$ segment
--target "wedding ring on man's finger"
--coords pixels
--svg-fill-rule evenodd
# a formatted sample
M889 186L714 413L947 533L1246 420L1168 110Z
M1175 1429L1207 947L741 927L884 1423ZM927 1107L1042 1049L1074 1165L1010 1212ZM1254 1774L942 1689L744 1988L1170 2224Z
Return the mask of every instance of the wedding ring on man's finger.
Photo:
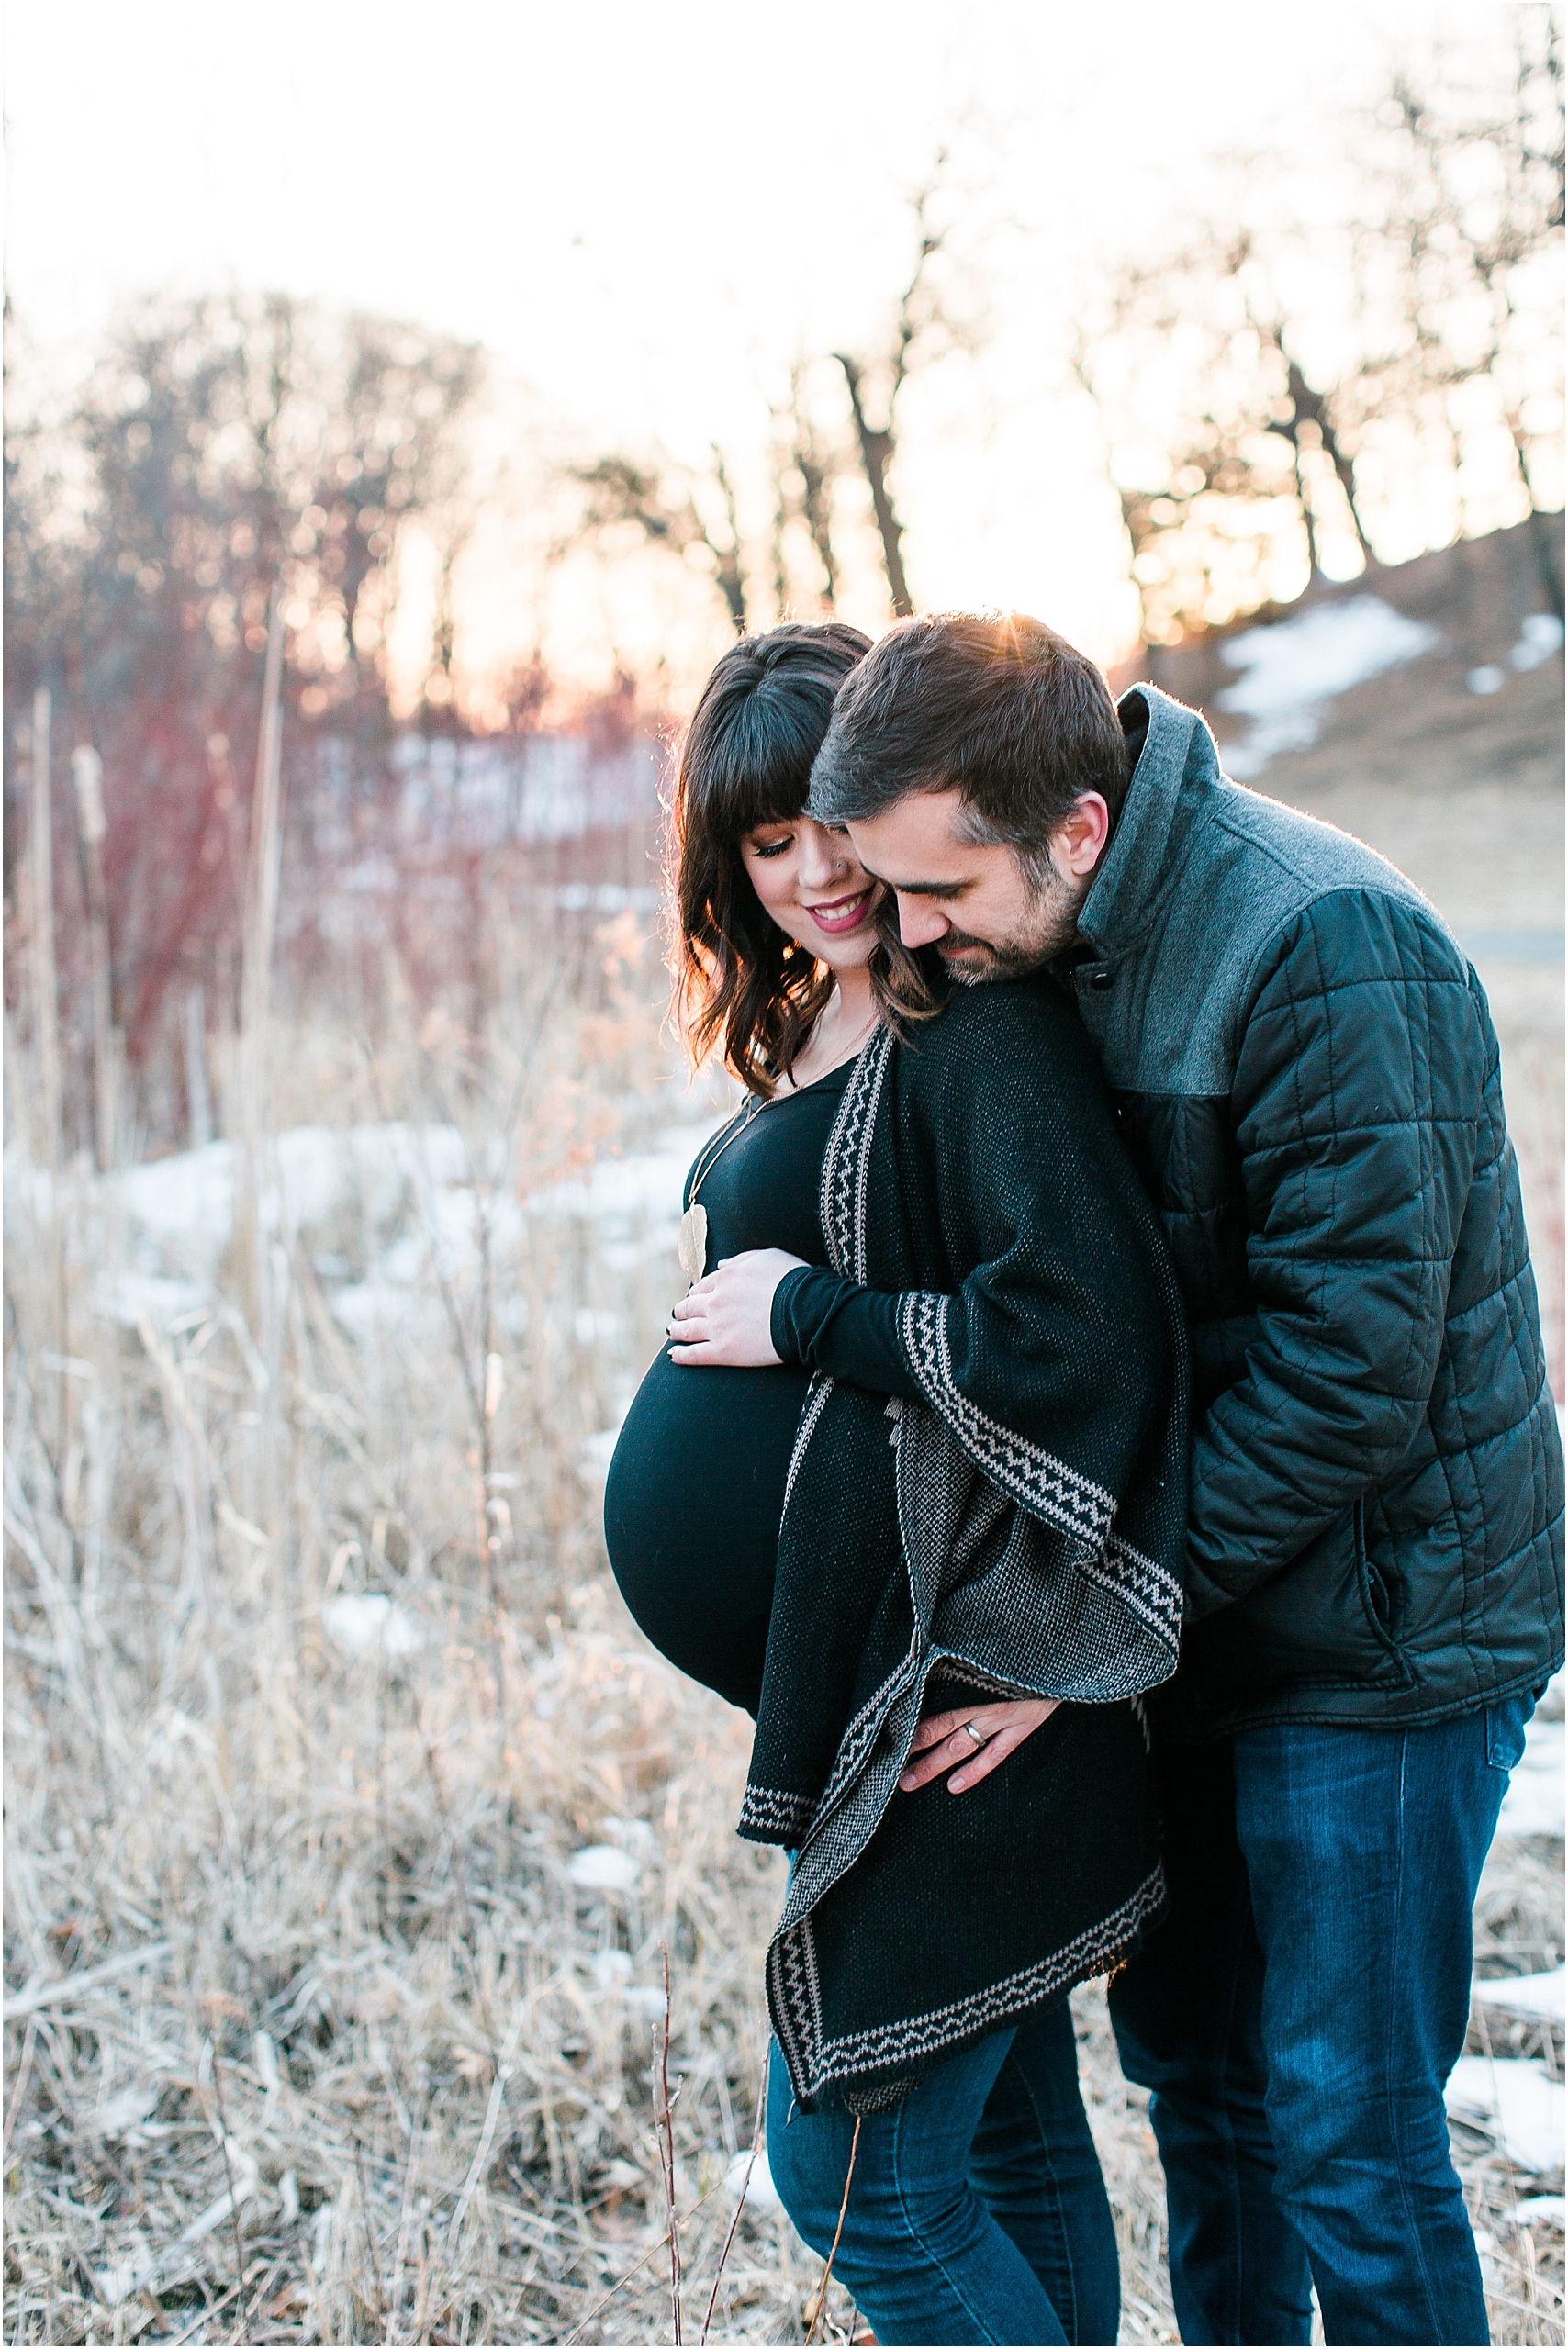
M987 1741L983 1734L977 1728L972 1721L967 1721L959 1726L973 1742L977 1750L982 1748Z

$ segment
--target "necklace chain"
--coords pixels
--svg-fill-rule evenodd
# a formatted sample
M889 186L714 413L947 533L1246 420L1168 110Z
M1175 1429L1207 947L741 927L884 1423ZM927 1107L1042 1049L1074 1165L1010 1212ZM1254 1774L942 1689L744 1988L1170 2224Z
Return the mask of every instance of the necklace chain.
M751 1102L734 1113L728 1124L700 1160L688 1196L688 1209L696 1203L702 1182L727 1148L747 1130L756 1115L769 1104L755 1096Z
M793 1092L773 1095L770 1100L754 1096L730 1121L732 1130L722 1129L700 1161L688 1195L688 1209L696 1204L702 1182L725 1151L745 1133L766 1109L781 1100L794 1097ZM843 1056L822 1073L823 1077L831 1074L847 1059L856 1057L864 1046L866 1037L878 1022L875 1007L870 1018Z

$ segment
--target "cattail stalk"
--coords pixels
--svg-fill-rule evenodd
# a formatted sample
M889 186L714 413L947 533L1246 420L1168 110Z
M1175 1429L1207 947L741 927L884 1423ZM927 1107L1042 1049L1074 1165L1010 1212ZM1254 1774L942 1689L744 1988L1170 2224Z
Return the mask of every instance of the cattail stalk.
M47 687L34 693L31 756L31 816L29 847L33 901L32 949L36 1061L39 1091L39 1117L42 1164L54 1174L62 1161L62 1093L54 923L50 782L51 696Z
M213 1122L207 1063L206 995L201 984L193 984L186 992L185 1006L185 1056L189 1146L194 1149L208 1145L213 1138Z
M106 824L102 789L103 765L97 751L87 744L72 752L72 769L77 805L78 829L86 900L95 1084L94 1102L96 1155L99 1172L110 1172L118 1156L118 1044L112 1022L112 988L107 898L103 853Z
M241 1153L235 1226L236 1252L248 1318L260 1335L264 1244L261 1228L261 1162L265 1133L264 1078L272 958L278 901L281 850L281 692L283 627L281 596L274 594L268 635L251 830L244 917L240 1059Z

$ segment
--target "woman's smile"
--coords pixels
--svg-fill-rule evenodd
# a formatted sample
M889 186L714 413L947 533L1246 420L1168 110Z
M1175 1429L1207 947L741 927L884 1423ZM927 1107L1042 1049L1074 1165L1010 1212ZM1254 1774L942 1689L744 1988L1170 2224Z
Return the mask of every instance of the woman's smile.
M857 928L871 911L876 885L868 883L857 892L830 901L803 905L802 909L818 928L832 935L842 935Z
M787 935L836 972L864 970L876 948L879 931L873 916L884 892L882 884L866 872L846 833L821 825L804 814L761 824L742 837L745 869L764 909ZM815 900L805 893L815 889L833 892Z

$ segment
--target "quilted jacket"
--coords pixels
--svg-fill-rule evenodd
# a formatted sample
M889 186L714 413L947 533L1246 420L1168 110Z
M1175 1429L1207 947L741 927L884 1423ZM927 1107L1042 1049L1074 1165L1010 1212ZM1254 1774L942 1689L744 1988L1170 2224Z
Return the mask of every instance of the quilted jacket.
M1513 1150L1505 1128L1497 1044L1481 984L1435 909L1398 871L1354 839L1229 782L1203 720L1151 687L1137 686L1120 705L1137 763L1121 820L1079 920L1088 948L1068 976L1114 1092L1124 1133L1166 1226L1190 1320L1195 1408L1183 1661L1164 1707L1170 1732L1203 1737L1276 1719L1366 1724L1437 1721L1540 1686L1562 1659L1563 1455L1547 1374Z

